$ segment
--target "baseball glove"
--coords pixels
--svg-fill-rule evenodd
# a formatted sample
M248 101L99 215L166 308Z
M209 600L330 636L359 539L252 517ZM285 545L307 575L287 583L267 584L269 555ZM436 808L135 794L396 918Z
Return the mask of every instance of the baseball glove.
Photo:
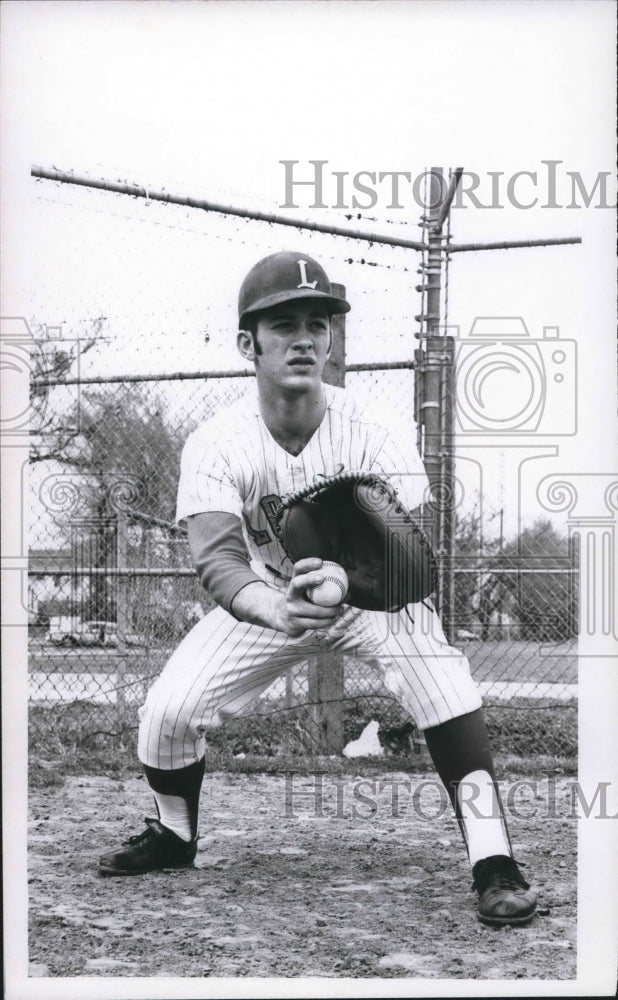
M435 590L437 579L437 565L430 542L419 522L400 502L394 489L384 479L371 475L342 474L283 497L277 516L281 543L292 563L311 556L339 563L346 570L350 586L344 603L363 609L396 612L408 604L421 602Z

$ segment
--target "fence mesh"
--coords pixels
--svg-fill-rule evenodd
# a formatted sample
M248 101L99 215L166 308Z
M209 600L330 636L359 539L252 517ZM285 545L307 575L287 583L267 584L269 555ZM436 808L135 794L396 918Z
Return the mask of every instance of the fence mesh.
M32 457L28 486L31 515L29 586L29 687L32 741L41 752L52 753L63 727L73 732L79 718L80 739L136 728L138 706L176 644L212 605L194 577L185 537L173 524L181 447L191 429L248 390L250 382L234 355L234 303L239 279L258 257L291 243L275 226L229 218L39 181L30 224L40 235L27 277L33 312L25 318L32 338ZM453 641L466 652L483 694L495 748L506 753L576 755L576 678L577 554L554 522L540 520L509 535L502 527L509 504L502 496L500 506L463 506L457 515ZM342 281L355 305L346 328L347 384L358 397L395 403L414 434L415 382L413 368L379 369L375 363L410 362L419 343L414 336L417 262L412 252L374 246L361 251L355 241L302 234L302 245L325 263L335 280ZM273 684L248 716L212 734L212 746L226 746L236 753L314 752L318 722L311 708L310 664L303 663ZM419 735L373 669L350 658L344 663L344 694L340 705L346 739L355 738L370 719L379 719L381 742L394 754L414 751Z

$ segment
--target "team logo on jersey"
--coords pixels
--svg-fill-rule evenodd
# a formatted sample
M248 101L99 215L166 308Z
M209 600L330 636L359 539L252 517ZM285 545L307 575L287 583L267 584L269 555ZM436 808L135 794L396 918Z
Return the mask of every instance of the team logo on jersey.
M280 540L281 536L280 523L277 515L281 507L282 498L276 494L267 494L260 498L259 506L267 521L270 531L266 528L258 528L251 524L249 518L245 514L245 522L247 530L253 541L259 547L269 544L274 540ZM343 473L344 467L343 463L339 463L333 473L317 473L314 479L314 486L319 486L321 479L327 481Z
M277 518L277 513L281 505L281 498L275 494L269 494L262 497L259 502L260 507L267 520L272 533L272 537L268 529L258 529L252 526L248 518L245 515L245 521L248 532L256 545L260 546L272 543L273 537L277 540L280 536L280 530Z
M299 288L308 288L315 290L318 283L317 279L309 283L306 272L307 261L303 260L299 260L298 263L300 269L301 277L301 282L296 286Z

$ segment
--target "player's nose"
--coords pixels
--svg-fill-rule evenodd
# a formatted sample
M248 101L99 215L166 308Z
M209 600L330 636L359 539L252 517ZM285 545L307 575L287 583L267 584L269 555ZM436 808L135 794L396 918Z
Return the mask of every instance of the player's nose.
M314 343L312 335L306 328L303 328L298 330L294 339L293 348L296 350L303 350L305 351L313 349Z

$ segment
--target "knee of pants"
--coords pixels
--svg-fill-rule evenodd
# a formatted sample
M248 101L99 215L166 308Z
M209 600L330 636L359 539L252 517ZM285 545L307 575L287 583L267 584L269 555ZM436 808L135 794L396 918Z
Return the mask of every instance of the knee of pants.
M169 710L162 710L156 706L150 707L147 702L140 711L140 721L137 750L139 759L144 763L156 768L169 769L186 766L201 758L205 751L205 743L202 725L189 716L185 719L180 716L173 706L169 706Z
M195 736L193 721L184 697L166 694L164 698L157 697L156 684L149 693L145 702L139 710L139 738L140 742L155 740L159 742L180 743Z

